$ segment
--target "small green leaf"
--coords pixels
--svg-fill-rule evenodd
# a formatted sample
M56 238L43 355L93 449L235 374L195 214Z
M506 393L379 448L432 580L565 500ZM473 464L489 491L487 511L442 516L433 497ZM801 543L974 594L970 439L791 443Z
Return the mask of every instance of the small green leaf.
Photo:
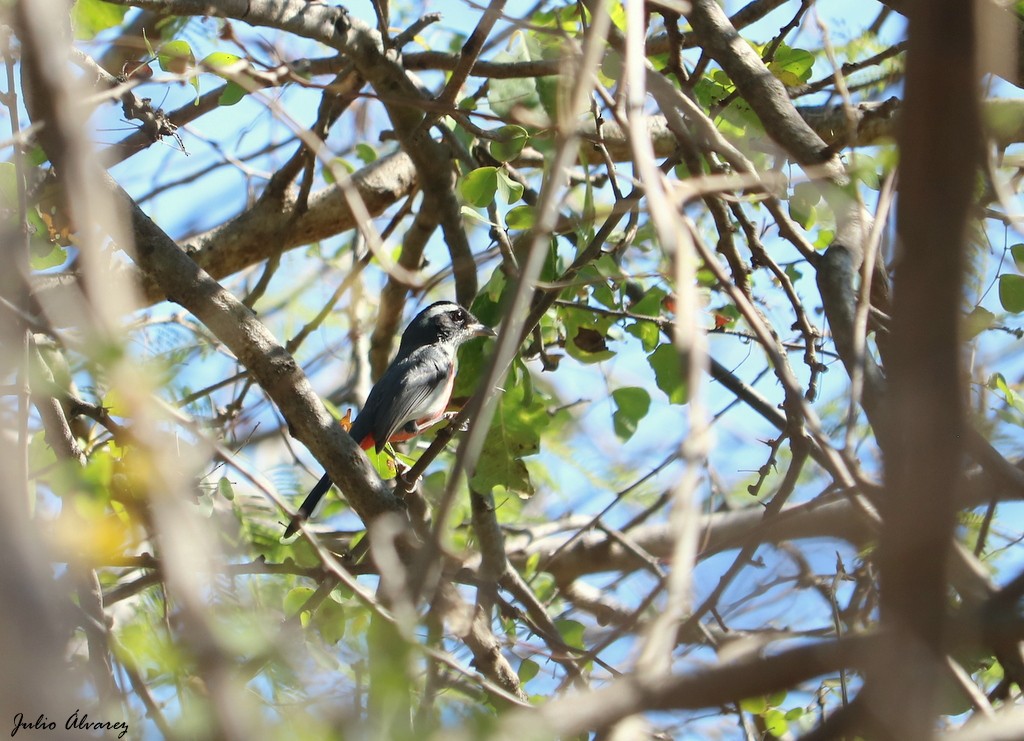
M377 160L378 156L377 151L370 145L364 142L360 142L355 145L355 152L357 157L365 164L369 164Z
M645 417L649 411L651 399L649 394L645 389L638 387L623 387L612 392L612 398L617 410L613 413L613 424L616 434L625 441L631 438L636 431L639 421Z
M521 684L526 684L539 673L539 664L529 659L522 659L519 669L517 673Z
M526 230L531 229L535 221L535 212L533 207L528 205L520 205L509 210L505 216L505 221L508 228L515 230Z
M661 337L661 332L657 325L652 322L642 321L637 321L627 326L625 331L631 335L638 338L641 342L645 352L650 352L656 348Z
M503 167L497 171L497 187L503 199L506 203L511 204L521 199L524 192L524 186L510 177Z
M964 339L968 340L972 339L982 332L994 326L995 322L995 315L991 312L982 307L976 306L964 319Z
M529 135L526 129L517 125L507 125L497 129L494 133L497 138L489 143L489 149L492 156L500 162L509 162L519 156L529 139Z
M379 454L372 448L366 451L367 456L380 477L384 480L390 480L395 478L397 471L393 454L389 454L390 445L382 450Z
M162 45L157 53L158 63L162 70L175 74L185 74L195 67L195 58L190 46L185 40L172 40Z
M225 500L232 501L235 496L232 484L226 477L222 477L218 483L218 492Z
M668 396L670 403L677 404L684 404L688 398L688 390L683 378L679 353L673 345L668 343L664 343L648 356L648 361L655 374L657 386Z
M241 100L248 92L245 88L233 81L228 81L223 88L221 94L218 99L219 106L232 106Z
M1024 272L1024 244L1019 243L1011 246L1010 248L1010 252L1016 266L1019 271Z
M1014 274L1004 274L999 277L999 293L1000 303L1006 311L1016 314L1024 312L1024 277Z
M776 51L773 60L767 65L769 70L786 85L791 87L799 85L808 81L810 77L815 58L811 52L782 44Z
M773 708L765 713L763 717L766 730L774 737L780 738L786 735L788 728L788 723L784 714L781 710Z
M659 287L653 287L646 290L643 294L630 308L631 314L654 317L658 317L662 314L663 302L668 294L665 290Z
M462 178L460 185L460 191L464 199L470 204L479 208L483 208L493 203L498 186L498 168L488 166L475 169Z
M336 156L323 166L322 172L325 182L332 184L336 183L339 176L350 175L356 171L355 167L345 159Z
M747 698L740 701L739 706L744 711L756 715L763 715L769 708L766 700L764 696L755 696L757 697Z
M26 163L31 167L37 167L47 162L48 161L48 157L43 149L40 145L36 145L26 153Z
M474 209L468 206L461 206L460 209L461 214L467 219L492 226L498 226L491 222L485 215L478 212Z
M577 621L569 619L562 619L555 621L555 626L564 643L572 648L584 649L584 638L585 626L581 623Z
M815 207L807 205L798 201L791 200L788 208L790 217L804 229L809 230L817 222L817 211Z

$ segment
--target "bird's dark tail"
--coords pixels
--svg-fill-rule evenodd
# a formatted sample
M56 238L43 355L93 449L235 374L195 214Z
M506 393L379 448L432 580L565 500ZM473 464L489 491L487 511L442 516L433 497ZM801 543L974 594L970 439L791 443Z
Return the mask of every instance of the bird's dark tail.
M319 502L331 487L333 482L329 475L326 472L313 488L302 503L295 516L289 524L284 534L285 539L291 536L298 530L299 523L308 519L316 508Z

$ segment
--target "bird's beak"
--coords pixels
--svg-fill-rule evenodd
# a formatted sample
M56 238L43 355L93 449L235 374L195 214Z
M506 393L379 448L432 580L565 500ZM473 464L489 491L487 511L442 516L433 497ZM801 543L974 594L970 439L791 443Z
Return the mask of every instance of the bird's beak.
M496 332L492 329L478 322L467 327L470 332L472 337L496 337Z

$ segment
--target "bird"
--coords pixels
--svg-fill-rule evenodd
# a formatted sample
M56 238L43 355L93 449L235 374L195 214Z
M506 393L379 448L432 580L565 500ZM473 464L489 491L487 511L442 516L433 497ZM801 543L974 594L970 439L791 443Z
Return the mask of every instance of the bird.
M404 331L397 354L370 392L364 405L349 429L349 434L364 451L373 448L379 454L387 443L404 441L416 436L444 417L452 393L457 366L457 350L465 342L476 337L495 337L495 333L460 305L443 299L434 303L419 312ZM286 529L284 537L289 537L297 531L299 523L308 519L333 483L329 475L325 473L302 503Z

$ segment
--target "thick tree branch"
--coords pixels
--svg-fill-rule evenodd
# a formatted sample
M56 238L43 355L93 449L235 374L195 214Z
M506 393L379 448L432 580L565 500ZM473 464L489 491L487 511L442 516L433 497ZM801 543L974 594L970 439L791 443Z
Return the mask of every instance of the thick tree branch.
M885 458L886 494L883 509L885 528L881 544L882 620L889 632L885 657L869 676L870 708L888 739L927 738L932 734L946 628L942 618L948 601L946 563L952 548L958 492L964 485L962 463L966 425L960 334L967 232L974 185L982 154L975 39L976 19L971 2L934 4L923 0L911 4L907 81L907 101L901 143L900 199L897 226L903 253L894 291L890 401L900 429L893 430ZM945 65L945 75L934 74L939 64Z

